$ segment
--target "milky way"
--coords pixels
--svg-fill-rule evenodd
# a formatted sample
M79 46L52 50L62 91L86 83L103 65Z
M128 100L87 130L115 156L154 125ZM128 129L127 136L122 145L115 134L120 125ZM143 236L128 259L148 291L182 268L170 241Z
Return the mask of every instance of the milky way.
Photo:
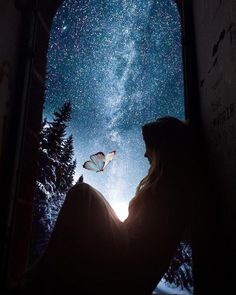
M48 55L48 77L44 115L50 119L54 110L66 100L71 100L73 104L72 118L68 132L73 134L77 164L75 181L82 173L86 181L102 192L112 205L119 202L128 203L133 196L140 180L146 175L148 168L148 161L143 157L144 151L144 145L141 134L141 126L145 123L164 115L171 115L184 119L184 105L180 21L177 7L173 0L86 0L66 0L59 9L54 19L50 39ZM103 173L96 173L83 169L82 164L88 159L90 155L99 151L106 153L112 150L116 150L118 154Z

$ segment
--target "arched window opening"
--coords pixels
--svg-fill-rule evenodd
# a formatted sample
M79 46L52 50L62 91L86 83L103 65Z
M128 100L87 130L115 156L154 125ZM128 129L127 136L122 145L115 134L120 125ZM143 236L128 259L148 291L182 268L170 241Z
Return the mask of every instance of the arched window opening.
M141 125L165 115L172 115L184 120L184 96L180 18L175 1L171 0L91 1L65 0L59 9L54 19L49 43L47 77L44 113L44 120L42 126L39 167L40 173L37 183L37 194L35 200L35 212L32 260L41 253L49 237L68 188L83 174L84 180L103 193L122 220L128 215L128 203L135 193L135 189L148 170L148 163L144 156L145 149L141 133ZM91 155L100 151L106 153L116 150L114 159L103 172L97 173L84 169L82 165ZM191 248L184 243L178 252L183 262L180 269L188 279L191 278ZM176 283L180 286L188 287L190 293L192 289L192 282L182 284L176 272L175 279L169 283ZM167 289L164 279L158 288ZM40 169L40 160L45 170Z

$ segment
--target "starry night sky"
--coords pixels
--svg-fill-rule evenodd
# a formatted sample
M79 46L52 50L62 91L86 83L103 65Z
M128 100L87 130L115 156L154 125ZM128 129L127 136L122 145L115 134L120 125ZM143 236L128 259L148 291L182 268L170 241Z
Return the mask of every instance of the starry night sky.
M75 181L83 173L85 181L100 190L109 201L113 207L122 204L127 207L129 201L134 195L136 187L142 178L147 174L148 162L143 156L145 151L141 133L141 126L145 123L164 115L171 115L184 119L184 103L181 42L180 19L177 7L173 0L65 0L55 16L51 32L48 55L48 75L44 115L50 120L55 109L62 105L65 100L71 100L73 105L72 119L68 130L68 134L72 133L74 138L75 155L77 162ZM83 169L82 165L91 155L99 151L106 153L113 150L117 151L116 157L101 174Z

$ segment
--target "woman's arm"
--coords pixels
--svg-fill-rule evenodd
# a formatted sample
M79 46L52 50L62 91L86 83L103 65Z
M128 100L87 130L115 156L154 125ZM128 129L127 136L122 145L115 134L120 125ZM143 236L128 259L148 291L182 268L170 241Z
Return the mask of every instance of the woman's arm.
M180 187L171 185L173 186L163 187L159 186L155 195L148 195L138 208L130 212L130 215L125 222L129 233L129 257L130 267L133 273L144 273L148 276L154 278L158 283L168 269L175 250L179 244L183 232L188 222L189 210L185 200L184 191L180 189Z

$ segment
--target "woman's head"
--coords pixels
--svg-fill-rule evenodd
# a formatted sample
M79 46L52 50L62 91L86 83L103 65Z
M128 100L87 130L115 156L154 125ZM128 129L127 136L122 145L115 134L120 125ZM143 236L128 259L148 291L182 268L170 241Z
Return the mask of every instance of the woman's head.
M184 122L177 119L173 117L162 117L153 122L145 124L142 128L142 132L144 141L146 145L145 157L147 157L152 165L159 163L166 166L171 164L172 166L180 160L182 161L185 156L189 154L191 142L191 136L188 125Z
M192 134L187 123L179 120L176 118L167 116L157 119L156 121L145 124L142 128L143 139L146 145L146 151L144 156L148 158L151 165L148 174L140 183L136 192L136 196L132 203L135 204L147 190L151 190L155 192L156 185L162 176L169 177L174 181L184 181L184 177L189 173L189 168L193 163L193 152L194 142Z

